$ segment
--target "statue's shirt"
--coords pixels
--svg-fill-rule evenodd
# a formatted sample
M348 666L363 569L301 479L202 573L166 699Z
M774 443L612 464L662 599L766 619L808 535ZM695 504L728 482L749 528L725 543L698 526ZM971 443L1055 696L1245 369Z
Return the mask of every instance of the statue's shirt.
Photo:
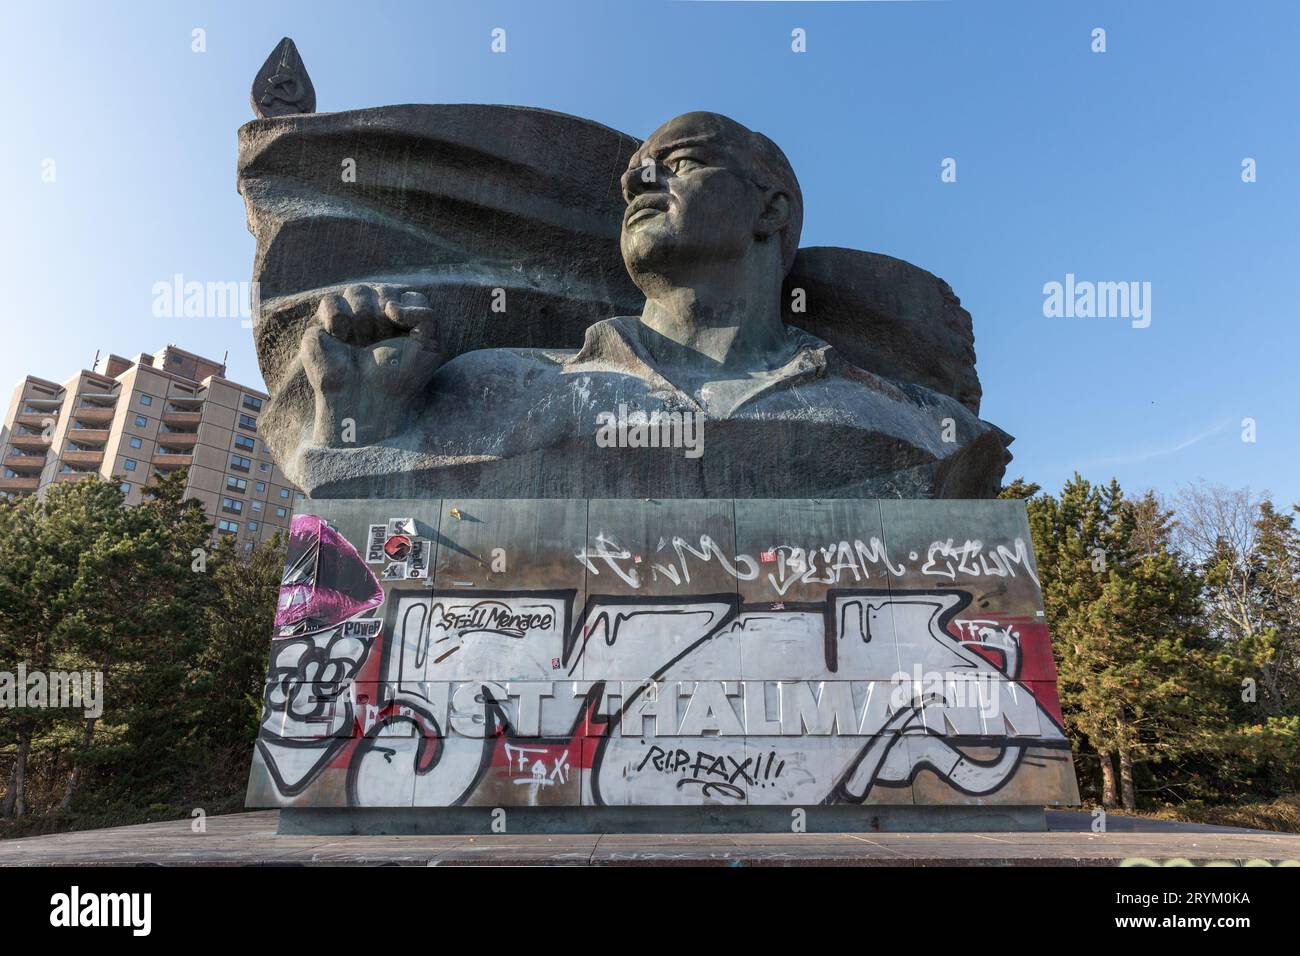
M639 319L620 317L591 325L580 350L492 349L465 353L444 364L430 384L430 398L414 429L372 452L375 466L394 475L377 486L383 494L429 493L491 497L987 497L995 494L1007 457L1007 436L953 399L922 387L892 382L845 362L829 344L797 328L787 327L787 347L768 368L711 377L687 376L657 366L642 341ZM328 452L314 452L304 464L320 473L330 494L359 493L361 488L329 483ZM648 445L639 423L682 422L692 415L687 431L660 431L666 441Z
M642 340L639 319L619 317L598 323L587 330L584 346L565 363L565 374L588 374L601 371L609 371L633 376L642 380L669 405L704 414L716 420L728 419L743 406L775 390L793 386L825 374L830 346L823 341L796 328L787 326L785 347L773 367L740 373L719 372L710 376L702 372L674 374L658 367Z

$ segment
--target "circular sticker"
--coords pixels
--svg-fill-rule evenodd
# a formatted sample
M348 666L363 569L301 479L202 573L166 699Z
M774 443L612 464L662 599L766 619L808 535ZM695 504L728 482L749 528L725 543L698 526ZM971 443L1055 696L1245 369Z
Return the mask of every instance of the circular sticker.
M389 537L385 542L383 548L385 554L394 561L401 561L409 555L412 547L412 542L409 536L399 534Z

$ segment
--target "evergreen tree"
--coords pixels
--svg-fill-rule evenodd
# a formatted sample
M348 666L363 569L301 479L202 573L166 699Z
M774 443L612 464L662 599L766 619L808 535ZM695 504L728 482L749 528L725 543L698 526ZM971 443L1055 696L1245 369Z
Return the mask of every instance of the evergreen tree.
M16 670L21 663L29 673L48 673L63 664L77 665L81 656L73 639L85 596L81 583L83 561L122 531L124 510L121 492L116 485L99 479L55 484L41 497L32 496L5 503L0 510L0 659L8 670ZM8 733L14 744L14 758L5 795L0 804L0 816L22 815L28 811L27 774L33 739L72 719L69 710L30 706L10 711Z
M190 677L191 693L208 703L200 734L207 747L236 751L242 758L247 759L260 722L274 612L284 565L283 539L278 536L243 554L230 547L219 549L211 566L215 588L213 600L205 609L206 644L196 661Z
M1094 753L1101 770L1102 805L1136 808L1135 774L1139 767L1179 758L1204 746L1223 722L1223 695L1210 693L1216 682L1215 661L1200 648L1198 582L1194 569L1171 550L1172 517L1151 494L1136 500L1127 499L1116 481L1097 487L1076 474L1064 487L1059 498L1037 492L1037 487L1018 481L1004 489L1003 497L1030 496L1027 505L1048 621L1053 634L1063 712L1082 758Z

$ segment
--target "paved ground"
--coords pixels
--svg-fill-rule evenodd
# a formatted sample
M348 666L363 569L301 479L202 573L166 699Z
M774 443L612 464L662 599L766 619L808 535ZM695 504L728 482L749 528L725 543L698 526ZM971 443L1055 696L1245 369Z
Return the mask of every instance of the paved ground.
M634 835L322 837L277 835L275 810L208 817L206 834L191 833L189 820L0 841L0 865L105 865L114 864L217 865L406 864L410 865L591 864L832 865L1114 865L1127 858L1168 859L1181 857L1194 861L1300 860L1300 835L1185 824L1110 816L1107 834L1090 832L1091 815L1075 812L1048 812L1048 833L925 833L823 834Z

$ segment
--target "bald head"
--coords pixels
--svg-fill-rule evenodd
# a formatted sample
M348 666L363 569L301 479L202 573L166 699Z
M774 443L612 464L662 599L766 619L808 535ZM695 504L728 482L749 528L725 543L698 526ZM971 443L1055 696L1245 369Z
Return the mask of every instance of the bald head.
M672 119L653 132L632 157L622 183L628 209L624 219L623 251L628 267L636 279L636 260L658 239L691 247L710 246L705 237L686 234L708 228L713 234L718 251L732 251L742 232L752 242L775 243L782 277L789 271L797 251L802 222L802 197L798 181L787 158L771 139L717 113L691 112Z

